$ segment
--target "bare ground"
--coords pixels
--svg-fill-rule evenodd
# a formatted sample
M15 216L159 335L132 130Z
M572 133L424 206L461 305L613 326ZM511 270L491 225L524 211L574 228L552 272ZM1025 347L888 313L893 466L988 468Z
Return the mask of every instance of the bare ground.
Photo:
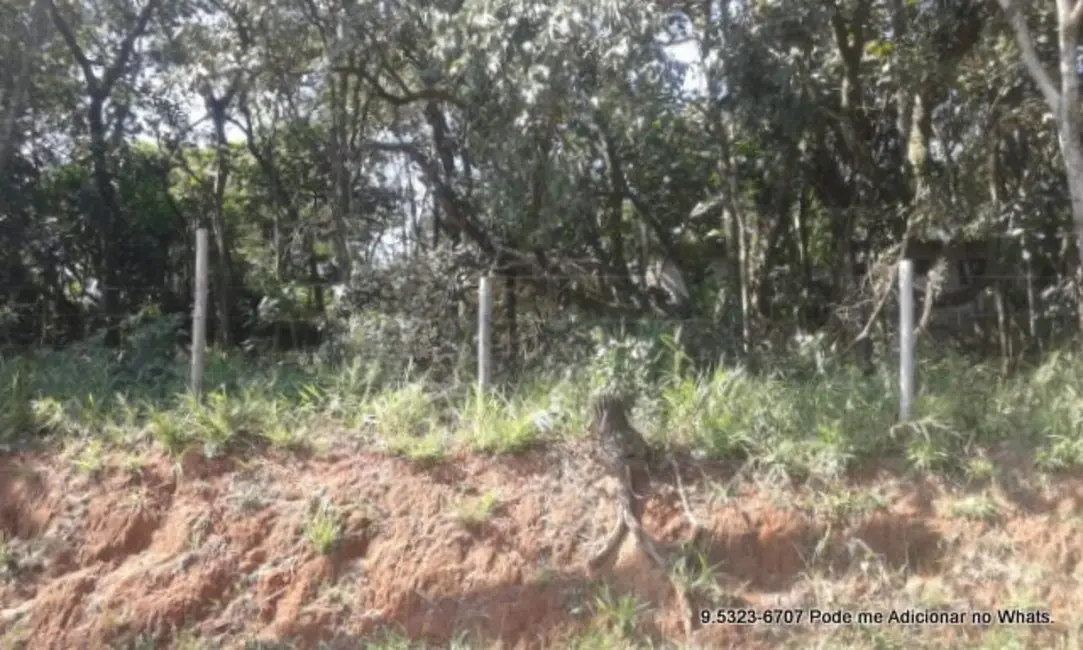
M301 647L360 648L387 629L436 647L464 635L479 647L567 648L576 635L607 622L598 593L632 594L640 604L635 633L639 640L707 647L924 647L992 647L1007 634L1023 647L1076 647L1083 611L1080 559L1083 546L1083 480L999 467L992 482L963 489L940 479L901 478L885 472L833 484L801 487L750 479L720 467L688 467L684 481L692 508L708 531L701 547L714 570L697 594L701 608L805 609L802 625L697 625L688 640L669 579L628 545L612 571L588 577L583 563L608 530L614 516L605 485L553 449L513 457L460 456L429 468L370 452L304 457L277 455L209 461L192 452L179 461L162 456L107 455L102 470L89 474L58 454L10 453L0 459L0 648L120 648L148 638L168 648L182 631L212 647L238 648L257 638ZM1035 626L809 625L806 610L994 610L1011 606L1049 611L1053 623ZM662 476L644 517L645 527L673 554L692 535L671 477Z

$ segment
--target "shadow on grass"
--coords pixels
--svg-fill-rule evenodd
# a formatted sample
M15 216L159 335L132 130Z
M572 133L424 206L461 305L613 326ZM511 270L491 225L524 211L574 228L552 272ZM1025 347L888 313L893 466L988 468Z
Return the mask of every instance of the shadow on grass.
M175 406L178 398L188 393L191 370L188 361L175 359L138 359L129 354L88 345L59 350L39 350L4 362L6 372L19 377L19 396L28 399L50 398L62 402L94 400L99 403L121 395L126 402L145 404L162 409ZM212 351L207 358L202 381L204 392L222 391L233 394L247 386L256 386L267 395L300 397L306 388L320 384L334 374L315 367L300 354L261 359L239 354L224 354Z

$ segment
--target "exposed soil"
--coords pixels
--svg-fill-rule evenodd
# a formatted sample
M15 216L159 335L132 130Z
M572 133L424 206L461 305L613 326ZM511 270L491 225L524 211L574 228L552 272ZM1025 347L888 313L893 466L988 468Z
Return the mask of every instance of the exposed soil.
M897 632L825 626L699 625L688 641L670 581L629 544L611 572L589 578L583 564L613 523L607 485L590 481L591 472L549 449L511 458L457 457L430 469L371 453L305 458L283 456L211 461L191 452L179 462L162 456L144 456L139 466L114 458L94 477L51 454L19 453L0 459L0 648L121 648L141 635L167 647L182 629L222 647L241 647L251 638L349 649L389 628L436 646L464 633L484 647L531 648L563 647L569 636L598 623L592 607L603 581L617 594L633 593L645 607L636 622L642 636L712 647L777 647L781 641L798 646L829 635L849 639L871 634L934 635L949 646L990 630L971 626L903 626ZM1000 485L970 496L939 482L884 476L827 487L779 488L733 480L727 471L689 468L685 483L693 510L709 531L704 544L718 588L702 592L700 607L862 609L916 608L961 611L1030 606L1051 612L1052 625L1035 626L1026 638L1041 646L1073 637L1083 613L1080 561L1083 544L1083 481L1069 477L1046 481L1002 473ZM663 484L648 504L643 525L671 553L692 534L675 489ZM322 497L334 505L342 531L328 553L317 550L316 504ZM864 506L869 495L879 495L876 507Z

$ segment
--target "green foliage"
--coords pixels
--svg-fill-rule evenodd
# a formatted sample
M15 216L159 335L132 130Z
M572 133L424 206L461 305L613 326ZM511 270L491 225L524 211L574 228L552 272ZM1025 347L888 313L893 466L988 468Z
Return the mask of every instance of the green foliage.
M264 445L291 449L340 444L344 437L425 463L438 462L457 446L492 453L515 453L547 438L583 435L587 400L598 385L617 385L637 390L635 422L659 446L689 449L710 458L745 459L764 473L832 480L867 460L895 458L917 470L959 472L977 481L990 472L981 468L986 451L1004 448L1032 450L1038 463L1049 470L1083 467L1083 434L1078 386L1083 380L1083 365L1075 352L1061 351L1036 367L1003 379L993 368L950 355L922 364L915 420L898 424L894 372L867 375L842 366L819 375L754 373L735 367L721 367L709 374L686 369L675 372L660 360L649 374L635 365L646 344L642 342L600 347L597 364L577 371L538 375L479 400L472 385L439 383L423 376L398 376L357 361L336 368L285 357L273 364L245 361L241 356L221 357L212 364L214 381L200 403L186 396L181 360L172 367L172 383L116 383L117 369L133 362L90 344L68 351L1 361L0 375L8 378L0 397L0 439L9 443L40 436L83 441L72 461L92 474L100 469L101 446L153 441L176 455L194 446L209 457ZM151 355L149 368L160 362ZM659 342L663 355L672 353Z

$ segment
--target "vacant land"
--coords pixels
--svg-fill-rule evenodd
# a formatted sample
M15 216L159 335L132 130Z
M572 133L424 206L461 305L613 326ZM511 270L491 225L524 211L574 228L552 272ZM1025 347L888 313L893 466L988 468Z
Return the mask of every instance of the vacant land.
M611 487L598 468L570 451L582 433L590 376L527 383L513 395L480 403L470 393L418 379L388 379L357 365L332 372L287 362L258 367L222 357L210 369L212 391L201 404L174 396L181 370L153 381L120 375L116 364L92 351L5 362L0 503L0 648L683 648L687 647L976 648L1078 648L1083 608L1083 478L1077 477L1083 403L1075 393L1083 366L1066 354L1003 381L990 371L947 361L925 367L918 422L894 427L890 374L868 377L840 370L813 380L757 377L734 371L661 383L640 401L635 420L650 440L678 460L682 479L660 472L643 523L668 554L670 576L652 566L630 542L613 568L590 576L583 566L612 523ZM769 612L783 623L696 623L689 639L670 579L686 585L697 609ZM960 613L960 624L887 621L908 612ZM811 611L852 613L850 623L810 622ZM1001 609L1035 613L1031 625L1000 622ZM707 533L693 540L681 493ZM856 621L859 612L883 613L884 622ZM992 624L975 625L975 614L991 613Z

